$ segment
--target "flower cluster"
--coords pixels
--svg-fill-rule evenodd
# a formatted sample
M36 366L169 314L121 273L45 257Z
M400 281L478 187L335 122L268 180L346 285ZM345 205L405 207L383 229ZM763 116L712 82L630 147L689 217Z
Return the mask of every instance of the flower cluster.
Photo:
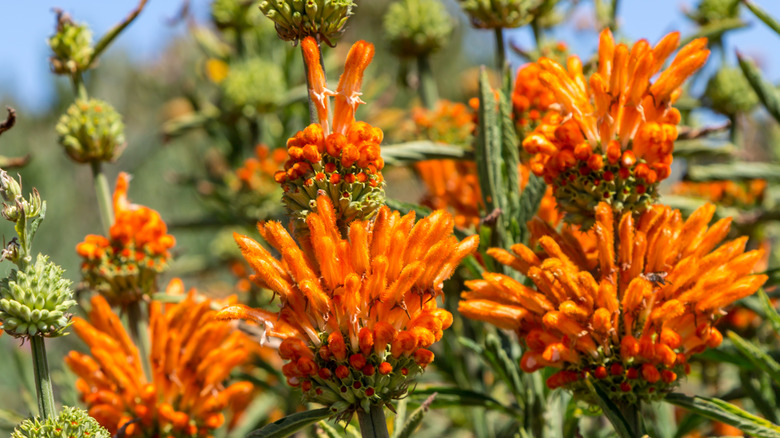
M65 406L61 412L56 417L52 417L42 421L36 418L26 420L19 425L11 435L11 438L72 438L76 437L95 438L110 438L111 436L106 429L101 426L95 419L87 415L87 413L81 409Z
M581 61L575 57L570 57L565 68L550 59L542 58L538 61L540 81L553 93L562 112L547 114L536 129L523 140L523 147L532 156L529 163L533 171L554 187L555 195L560 209L567 213L566 220L587 227L593 224L593 214L597 203L608 202L618 211L639 211L647 207L656 197L658 183L669 176L680 113L671 105L679 95L682 82L705 63L709 55L704 38L694 40L681 49L667 69L659 73L666 60L679 44L679 33L670 33L653 47L643 39L630 48L624 44L615 45L611 32L607 29L601 32L597 70L587 81L583 74ZM658 77L654 83L649 82L657 73Z
M658 205L648 208L636 218L630 213L623 214L615 225L613 208L605 202L597 206L595 225L590 233L573 234L565 231L561 234L550 228L532 227L542 251L537 253L521 243L512 247L512 252L494 248L488 253L501 263L521 272L536 284L533 290L505 274L485 273L482 280L468 281L459 310L468 317L490 322L502 328L516 330L528 347L521 360L523 370L530 373L548 365L562 369L547 380L549 388L564 387L587 398L585 379L594 379L602 384L612 400L621 399L630 402L657 398L671 390L691 355L720 344L723 336L713 326L725 306L753 293L766 281L767 276L750 274L762 254L760 250L745 252L746 236L717 246L730 230L730 219L722 219L708 227L716 208L709 203L684 220L679 211Z
M348 55L345 69L335 93L326 88L325 76L321 66L318 46L314 38L306 38L302 44L307 66L311 94L314 98L319 122L311 125L288 140L287 147L289 158L282 171L276 172L275 180L282 185L284 192L283 200L298 229L305 229L305 220L308 214L316 209L316 198L321 192L329 196L336 209L339 223L345 224L357 218L370 218L384 202L384 181L381 171L385 164L380 154L380 145L383 139L383 131L364 122L356 122L354 116L358 105L363 102L359 97L363 74L373 58L374 46L361 40L354 44ZM328 96L335 96L333 123L329 123Z
M275 149L272 151L265 145L261 144L255 147L255 156L249 158L244 162L243 166L236 170L235 174L239 185L235 190L242 190L266 192L272 191L270 186L275 185L274 176L278 169L287 159L287 155L285 149Z
M129 176L121 172L118 177L113 202L115 221L111 226L108 238L97 235L88 235L76 248L78 254L83 258L82 273L85 281L114 304L125 304L139 300L143 296L155 292L157 275L167 268L170 257L170 249L175 245L175 238L167 233L167 227L157 212L147 207L132 204L128 201L127 192L129 185Z
M552 105L556 103L555 96L539 79L541 69L537 63L530 63L518 69L513 92L511 99L513 106L513 113L516 122L522 130L533 130L540 122Z
M450 277L461 260L476 248L478 239L475 235L459 243L452 233L454 221L446 212L438 211L416 223L413 212L403 216L382 206L374 219L353 221L343 235L336 223L337 217L329 198L322 196L317 199L317 212L309 214L306 219L310 236L300 247L278 222L267 222L258 227L263 238L281 254L281 259L276 259L257 242L245 236L235 236L245 257L256 273L255 280L281 296L282 307L277 313L240 306L228 307L220 312L219 317L250 319L264 325L267 335L283 339L279 349L280 356L289 362L282 368L289 384L301 387L305 400L326 404L338 417L347 417L361 407L367 413L370 405L381 405L404 395L410 382L434 359L429 348L452 322L451 313L437 307L436 296L441 293L443 281Z
M157 301L151 302L149 327L151 343L150 358L142 358L116 315L101 295L93 297L89 321L74 317L74 328L79 337L90 347L91 356L72 350L64 360L78 378L76 385L91 415L113 435L122 430L126 437L156 438L160 436L192 437L209 435L226 421L224 411L235 417L240 414L249 402L253 387L249 382L237 382L225 388L224 382L234 368L246 362L250 356L251 342L230 323L214 319L210 300L199 299L192 290L181 303L165 305ZM168 294L182 294L185 288L179 279L169 285ZM152 376L145 376L141 360L150 360Z
M727 181L713 181L701 182L683 181L676 185L673 190L674 194L701 198L720 205L731 206L749 207L761 203L766 193L767 185L767 181L762 179L755 179L743 182Z

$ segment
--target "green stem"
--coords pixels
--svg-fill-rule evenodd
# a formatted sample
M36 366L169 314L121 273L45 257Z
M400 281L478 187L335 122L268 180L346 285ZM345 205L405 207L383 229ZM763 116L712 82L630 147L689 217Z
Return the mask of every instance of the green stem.
M148 353L148 326L146 317L141 308L141 301L136 301L126 306L129 327L131 337L138 348L144 373L150 380L152 376Z
M633 437L641 437L645 435L641 412L641 401L638 401L634 404L626 404L619 407L621 413L627 422Z
M361 410L358 410L358 418L361 431L361 436L364 438L389 438L385 415L383 406L373 404L372 403L369 414Z
M429 109L434 109L438 100L438 91L435 79L433 75L428 56L422 55L417 58L419 85L419 94L424 106Z
M612 0L611 5L610 18L610 22L609 26L612 31L616 31L617 27L617 13L619 5L619 0Z
M110 192L108 182L106 177L102 170L102 161L91 162L91 166L93 174L93 182L96 193L101 219L106 235L109 234L111 225L114 223L114 214L112 204L112 196Z
M496 51L497 67L499 72L503 72L506 60L505 45L503 32L503 28L499 27L494 29L495 33L496 47Z
M88 100L88 96L86 88L81 73L75 73L70 77L72 78L73 88L77 98L83 100Z
M31 336L30 340L32 352L35 381L39 412L39 414L44 420L56 416L56 411L51 380L49 372L46 350L43 336Z

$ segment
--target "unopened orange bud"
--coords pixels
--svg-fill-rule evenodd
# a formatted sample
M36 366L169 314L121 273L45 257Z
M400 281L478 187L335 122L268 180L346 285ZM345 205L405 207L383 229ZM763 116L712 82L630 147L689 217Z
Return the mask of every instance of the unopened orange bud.
M343 134L339 133L333 133L328 136L325 142L326 152L331 156L335 158L339 157L342 151L347 144L347 139Z
M391 348L392 353L393 357L397 358L406 352L410 352L415 348L417 344L417 340L415 336L411 333L407 331L400 331L396 336L392 343Z
M350 365L353 369L360 370L366 365L366 358L361 354L353 354L349 357L349 361Z
M371 329L364 327L360 329L358 335L359 347L364 356L368 356L371 352L374 342L374 338Z
M348 144L343 148L341 155L341 162L342 166L347 167L351 166L360 158L360 154L358 150L354 145Z
M650 383L656 383L661 377L659 372L655 366L650 364L642 364L642 375L644 379Z
M578 160L583 161L588 160L592 153L592 148L588 142L583 142L576 146L574 150L574 155Z
M610 164L615 164L621 159L622 152L620 144L617 141L613 140L609 142L607 147L606 154L608 160Z
M335 373L336 377L340 378L338 379L343 379L347 378L350 374L350 373L349 369L345 366L344 365L340 365L336 368Z
M307 144L303 149L303 155L304 159L305 159L311 163L317 163L321 161L321 156L318 150L316 145L312 144Z
M710 336L707 340L707 346L710 348L715 348L722 344L723 339L722 335L718 329L712 328L710 332Z
M677 375L673 371L667 370L665 370L661 372L661 377L664 382L668 384L672 383L673 382L677 379Z
M424 367L431 363L434 359L434 354L429 350L421 348L414 352L414 359L420 366Z
M346 357L346 346L344 342L344 338L340 332L334 332L329 335L328 340L328 347L331 353L335 357L337 361L343 361Z
M370 364L366 364L362 369L362 373L367 376L372 376L375 374L376 370L374 366Z
M387 362L382 362L379 366L379 373L383 375L385 375L390 374L393 370L393 368L391 364Z
M625 167L629 167L633 166L636 162L636 157L633 152L633 151L628 150L624 152L623 153L620 162L621 162L621 166Z
M385 321L379 321L374 327L374 345L375 351L378 355L385 350L388 345L392 343L395 337L396 331L394 327Z
M596 171L602 169L604 165L603 158L601 155L592 154L589 158L587 162L588 167L592 170Z
M598 366L597 368L593 370L593 375L598 379L604 379L604 378L608 377L607 371L605 366Z

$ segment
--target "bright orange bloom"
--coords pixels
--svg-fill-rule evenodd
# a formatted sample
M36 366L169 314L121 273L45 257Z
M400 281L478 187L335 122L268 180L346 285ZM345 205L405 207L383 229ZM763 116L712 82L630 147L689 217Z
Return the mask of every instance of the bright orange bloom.
M548 89L546 85L540 81L539 76L541 69L537 63L530 63L523 66L518 70L515 82L515 87L511 97L513 105L513 111L517 124L523 129L533 129L540 123L542 118L556 101L554 93Z
M682 181L675 186L672 191L674 194L701 198L720 205L746 207L754 206L763 201L767 186L766 180L760 179L754 179L746 182L722 181L710 181L704 182Z
M745 252L746 237L718 245L729 231L731 219L723 219L708 227L715 210L714 205L706 204L684 222L679 211L660 205L651 206L636 218L630 213L623 214L618 223L613 222L614 212L608 204L602 203L597 206L595 225L589 235L578 236L566 231L560 234L550 227L534 226L531 230L543 251L536 253L521 243L512 247L513 253L493 247L488 253L498 261L517 270L534 282L535 288L528 287L509 276L484 272L483 279L465 282L470 290L463 293L460 310L466 317L487 321L501 328L515 330L528 347L521 360L522 369L529 373L547 366L563 368L546 382L552 388L561 386L585 396L589 393L582 379L596 378L613 397L630 400L659 398L673 387L691 355L720 344L723 336L713 326L724 308L739 299L754 293L768 278L764 275L750 275L763 254L761 250ZM597 251L587 251L593 240Z
M113 201L115 220L110 228L109 237L89 235L76 248L77 253L83 258L82 273L89 285L103 295L114 304L124 304L138 300L143 295L156 291L156 276L166 269L170 258L169 249L175 245L175 238L167 233L167 227L157 212L147 207L131 204L127 197L129 182L129 175L123 172L118 175Z
M192 437L208 436L225 422L225 412L235 419L249 403L254 387L248 382L237 382L225 388L224 383L232 369L248 361L251 344L232 324L214 319L210 300L198 298L193 290L181 303L166 305L154 300L150 306L151 381L144 374L138 348L133 343L116 315L102 296L94 295L88 321L77 317L72 320L75 333L90 347L91 356L72 350L64 360L78 377L76 385L92 417L113 434L124 428L125 436L152 438L163 436ZM169 293L183 293L184 287L177 278L169 286Z
M449 144L470 146L477 122L475 113L465 104L440 99L435 110L419 107L414 108L412 112L412 119L416 128L417 135L435 141Z
M305 218L316 205L316 198L321 191L327 194L336 207L339 222L347 223L356 218L370 218L384 202L384 181L381 172L385 164L380 154L380 145L383 139L383 131L364 122L356 122L354 117L357 107L364 102L360 99L363 74L374 56L374 46L364 41L359 41L352 46L347 57L345 68L335 93L326 88L325 76L320 63L320 56L316 41L310 36L301 42L307 67L310 95L315 106L319 120L298 133L287 141L288 158L283 170L276 172L275 180L282 185L284 192L283 200L295 222L295 226L305 230ZM328 96L335 96L332 127L329 122Z
M436 296L441 293L443 281L450 277L462 259L476 249L478 237L472 236L459 243L452 234L454 221L447 212L437 211L415 223L415 215L411 213L403 216L382 206L373 221L353 221L343 233L336 225L336 216L327 197L318 197L317 213L310 213L306 220L310 234L310 245L298 246L280 223L268 221L258 227L262 237L282 255L278 260L258 243L246 236L235 235L243 254L256 272L256 280L280 295L282 304L279 313L233 305L218 314L225 319L242 318L264 324L268 335L282 339L278 354L289 362L281 369L291 385L301 387L305 399L327 405L339 416L348 416L360 406L367 411L370 404L381 404L404 395L410 382L434 358L428 349L452 323L451 313L437 307Z
M236 171L236 176L240 185L235 190L246 190L254 192L259 191L265 193L272 192L276 185L274 180L274 176L279 167L286 161L287 155L285 149L275 149L272 151L265 145L261 144L256 146L255 151L255 156L248 159L244 162L243 166Z
M630 48L624 44L616 45L610 31L605 28L600 37L598 70L587 81L583 74L581 61L576 57L570 57L566 68L546 57L539 60L539 79L554 95L561 114L549 112L537 128L523 140L523 147L532 157L529 163L533 171L554 186L560 209L569 214L567 221L590 226L593 222L593 212L598 202L609 202L618 210L642 210L657 196L657 183L669 176L680 113L671 105L681 93L680 87L690 75L704 65L709 55L704 38L694 40L681 49L667 69L659 73L666 60L679 44L679 33L670 33L652 48L646 40L640 40ZM658 77L654 83L650 81L657 73Z

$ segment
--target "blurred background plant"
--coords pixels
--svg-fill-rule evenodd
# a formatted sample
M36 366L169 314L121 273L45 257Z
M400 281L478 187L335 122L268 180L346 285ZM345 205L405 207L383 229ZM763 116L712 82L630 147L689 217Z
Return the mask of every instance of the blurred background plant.
M57 15L55 32L51 15L34 17L48 23L51 63L53 96L38 104L0 84L4 101L18 109L17 127L0 138L5 165L24 165L27 153L32 159L19 173L46 194L49 218L35 245L66 268L65 276L78 283L81 261L74 248L89 233L100 233L99 196L89 186L100 173L108 184L120 170L135 175L129 197L158 211L176 240L171 265L159 283L177 275L209 297L222 298L238 292L240 301L256 307L269 305L274 295L252 281L231 236L234 231L256 237L256 221L282 218L281 190L272 177L283 166L285 141L309 123L305 69L298 48L277 38L278 32L293 40L260 0L190 0L152 17L141 16L123 33L125 52L134 51L135 26L179 29L172 38L153 42L158 57L144 60L99 43L108 32L92 32L75 9ZM522 63L543 56L563 60L567 52L581 53L587 70L600 28L610 26L619 40L656 39L671 28L684 28L683 39L706 35L715 54L678 101L682 119L672 176L661 188L666 203L689 214L706 201L717 203L716 218L734 217L732 236L749 235L749 247L772 249L780 232L778 123L777 66L773 64L780 47L776 18L780 12L772 2L721 0L692 1L679 14L675 2L653 6L658 20L649 20L646 5L613 1L390 0L357 2L344 35L328 30L324 40L337 46L323 49L324 71L338 73L348 44L360 38L376 43L377 53L364 86L366 104L358 117L383 129L389 205L403 209L450 208L456 215L461 235L482 231L484 242L502 245L526 236L519 229L540 207L545 212L544 189L521 167L514 185L527 201L506 236L481 226L496 209L516 201L489 200L476 175L487 170L475 159L480 105L468 101L479 96L477 64L489 65L481 83L503 90L505 101L491 117L515 116L503 131L518 142L534 127L533 102L515 102L512 82L504 80L503 67L508 62L513 74ZM400 433L410 413L436 392L424 417L416 410L409 419L422 418L420 436L512 436L520 429L522 436L611 436L598 410L573 400L566 392L548 390L543 382L551 373L524 375L517 365L523 350L510 334L463 319L456 310L463 279L475 278L489 259L477 256L446 286L446 306L456 318L435 351L437 359L411 396L399 404L395 430ZM773 286L780 281L778 253L770 250L764 267L770 274L765 295L741 300L724 318L719 330L731 329L722 346L694 358L683 393L714 395L777 424L777 366L764 357L756 364L756 348L775 358L779 355ZM232 375L262 389L230 436L237 436L299 409L299 393L288 387L271 354L261 354ZM738 413L724 417L703 401L678 398L685 411L656 402L645 407L650 436L698 436L723 433L722 426L704 418L756 426ZM0 376L0 392L15 391L22 396L0 404L0 433L8 433L20 420L35 412L35 390L25 355L10 336L0 337L0 368L11 371ZM78 405L74 374L54 364L51 373L62 403ZM73 336L53 344L49 357L63 357L68 350L84 348ZM321 423L323 437L355 432ZM506 158L511 149L506 139L494 153ZM95 125L76 123L80 118L89 121L96 112L103 114ZM753 436L774 436L761 429L749 429ZM733 57L735 45L751 56ZM112 24L127 11L102 19ZM0 51L5 63L14 64L14 57ZM75 166L68 159L101 165ZM257 326L243 329L259 337ZM67 154L55 152L59 140Z

